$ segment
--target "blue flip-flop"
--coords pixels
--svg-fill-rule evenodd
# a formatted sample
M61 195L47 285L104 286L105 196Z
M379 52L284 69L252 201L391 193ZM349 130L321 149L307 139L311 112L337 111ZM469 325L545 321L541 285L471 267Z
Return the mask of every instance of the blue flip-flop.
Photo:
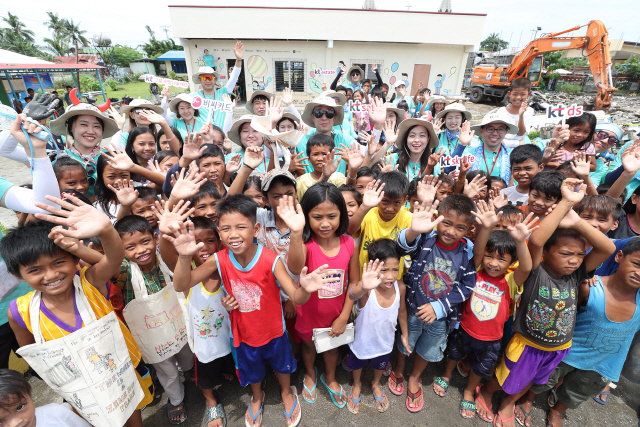
M376 404L376 409L381 413L385 412L389 407L389 400L387 400L387 405L385 406L384 407L382 403L386 395L385 394L384 389L382 389L382 393L380 397L376 396L374 391L372 391L373 396L376 401L380 404L381 409L380 410Z
M311 390L308 388L304 382L304 378L303 381L303 385L304 389L308 392L310 396L312 396L314 391L316 390L317 386L318 371L316 367L314 367L316 378L314 385ZM312 400L307 399L303 393L303 399L307 402L311 404L312 404L316 403L317 399L317 393L316 395L316 399Z
M606 405L608 402L608 396L610 393L610 391L604 391L599 394L600 395L592 396L592 397L595 401L602 405ZM601 395L605 397L605 399L601 399L599 396Z
M347 409L352 413L356 415L359 411L355 409L356 405L361 401L362 397L362 393L360 393L360 395L357 399L353 397L353 396L350 392L349 397L352 400L354 407L353 409L347 405Z
M245 417L245 423L246 427L254 427L257 419L262 413L263 411L265 395L263 391L263 397L260 408L257 414L254 415L251 408L251 403L249 403L248 408L249 413L253 421L254 422L250 425L246 419Z
M343 392L343 389L341 385L340 388L340 393L334 392L336 391L331 390L324 380L324 375L323 373L320 377L321 382L330 394L330 397L335 406L341 409L345 407L347 403L346 398L345 400L342 404L338 404L338 403L334 396L342 396Z
M294 395L294 402L291 409L287 414L286 408L285 406L284 413L286 419L291 419L292 423L288 426L290 427L294 427L298 426L301 420L301 410L298 415L299 416L295 419L296 420L292 419L292 415L295 410L295 409L298 404L298 399L297 390L295 386L291 386L292 392Z

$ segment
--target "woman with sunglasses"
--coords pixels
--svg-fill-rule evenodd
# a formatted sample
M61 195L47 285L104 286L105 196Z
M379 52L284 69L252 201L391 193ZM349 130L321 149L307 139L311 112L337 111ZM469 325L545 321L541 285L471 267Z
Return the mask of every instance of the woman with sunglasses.
M120 130L112 139L112 144L116 144L123 151L126 147L126 142L128 138L128 132L123 131L127 120L127 115L129 124L128 129L130 130L136 127L148 127L155 138L158 130L154 122L149 121L147 114L152 112L160 115L164 115L164 109L145 99L134 99L127 105L121 107L119 111L110 106L109 112L110 116L116 121Z
M596 154L596 170L590 173L592 181L596 186L600 185L606 175L607 169L602 158L607 152L611 148L618 143L621 137L621 129L616 125L612 123L598 123L593 137L593 142ZM621 148L620 153L624 150Z

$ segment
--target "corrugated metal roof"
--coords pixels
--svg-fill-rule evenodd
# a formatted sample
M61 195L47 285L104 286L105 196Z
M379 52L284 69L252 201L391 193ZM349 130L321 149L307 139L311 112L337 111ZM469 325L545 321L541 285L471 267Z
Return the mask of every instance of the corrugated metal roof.
M174 51L169 51L158 57L157 60L185 60L185 53L184 51L172 50Z

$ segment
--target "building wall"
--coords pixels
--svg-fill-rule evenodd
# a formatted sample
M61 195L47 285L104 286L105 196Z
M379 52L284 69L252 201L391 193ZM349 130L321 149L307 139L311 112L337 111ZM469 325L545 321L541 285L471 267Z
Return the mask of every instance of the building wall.
M154 75L156 75L156 73L155 68L153 63L145 62L130 62L129 65L130 70L131 68L131 72L135 74L140 73L146 73Z
M414 69L414 64L427 64L431 66L428 80L423 83L434 92L434 86L439 74L443 75L441 94L459 94L463 80L464 67L469 53L474 45L421 44L366 42L353 42L333 41L333 48L328 48L328 41L243 40L244 46L244 68L247 96L259 88L273 93L276 84L275 65L276 61L301 61L304 65L304 91L294 93L294 103L303 104L314 98L322 91L321 86L324 81L330 87L335 75L314 75L314 69L335 70L339 67L341 60L348 68L353 63L377 63L383 82L390 85L390 93L393 93L393 82L405 79L412 94L416 88L411 87ZM230 60L235 60L233 50L236 40L192 39L183 39L181 44L185 47L188 69L193 70L204 63L196 44L201 51L206 47L214 57L216 68L228 76L227 66ZM199 90L199 84L191 82L191 90Z

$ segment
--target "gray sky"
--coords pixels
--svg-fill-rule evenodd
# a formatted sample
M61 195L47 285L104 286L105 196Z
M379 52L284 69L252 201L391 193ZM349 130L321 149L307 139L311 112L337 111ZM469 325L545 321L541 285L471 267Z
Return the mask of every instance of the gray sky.
M360 8L365 0L323 0L317 3L306 0L272 0L268 2L255 0L155 0L151 1L113 0L106 2L71 0L53 1L35 0L24 1L0 0L0 16L6 16L4 11L8 10L19 16L28 27L36 33L37 42L42 44L42 38L52 36L43 24L47 19L46 11L50 10L58 13L60 17L71 18L80 23L90 37L99 32L109 33L115 43L130 45L134 47L149 40L144 25L150 25L158 38L164 38L165 33L161 26L167 25L171 37L170 20L167 5L223 5L299 7L303 5L327 8ZM511 46L524 46L532 37L531 29L540 26L543 32L558 32L577 25L583 25L594 19L602 20L609 30L610 39L623 38L628 41L636 42L640 37L640 28L637 24L638 13L637 0L556 0L451 0L453 12L487 14L483 33L485 37L492 32L502 33L502 39L511 41ZM442 0L376 0L376 8L388 10L407 10L406 6L410 5L412 11L437 11ZM385 31L411 30L392 23ZM575 32L576 36L584 34L584 28ZM366 28L363 24L352 23Z

